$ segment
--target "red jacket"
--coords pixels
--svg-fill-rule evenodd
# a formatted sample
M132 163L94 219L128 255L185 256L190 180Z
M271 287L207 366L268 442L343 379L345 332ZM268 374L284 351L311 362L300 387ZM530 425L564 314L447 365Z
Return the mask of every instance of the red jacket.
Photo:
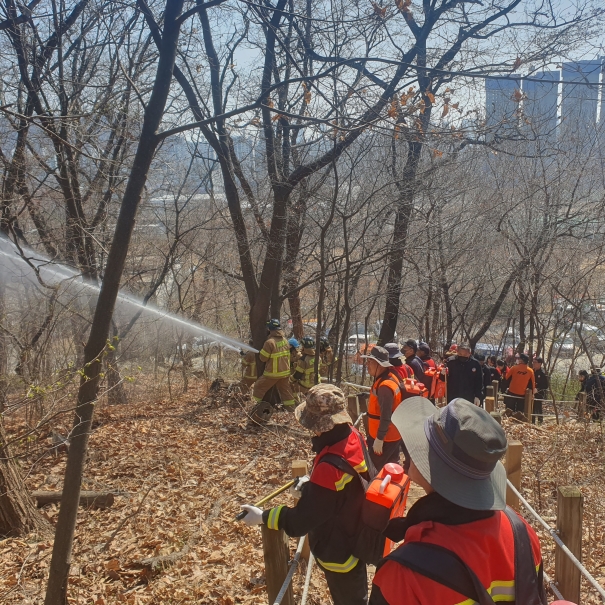
M405 542L425 542L445 547L457 554L475 573L491 595L500 595L500 599L509 602L514 598L514 540L511 525L503 512L497 511L490 517L456 525L452 525L431 521L426 521L410 526L405 534ZM374 578L370 605L471 605L471 600L455 591L411 570L395 561L387 561L378 571ZM540 567L542 561L539 540L533 529L527 524L536 567ZM512 598L501 598L513 594Z
M338 425L330 431L312 439L313 449L317 453L309 481L303 486L300 499L295 507L277 506L263 512L263 521L269 529L283 529L289 536L296 537L308 534L311 551L324 569L345 573L356 567L358 560L352 553L358 531L362 505L365 499L364 489L357 478L338 469L328 462L321 462L324 455L331 453L343 458L368 480L367 467L360 441L363 437L356 429L347 425Z

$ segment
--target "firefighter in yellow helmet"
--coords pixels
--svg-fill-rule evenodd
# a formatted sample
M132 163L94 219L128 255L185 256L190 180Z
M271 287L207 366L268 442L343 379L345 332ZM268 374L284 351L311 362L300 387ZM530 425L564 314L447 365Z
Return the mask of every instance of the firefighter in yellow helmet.
M302 351L302 355L297 364L291 379L291 382L297 386L299 391L304 394L308 392L310 388L316 384L315 377L315 360L316 356L315 345L315 340L311 337L304 337L301 339Z
M253 396L254 400L258 402L262 400L269 389L276 386L283 404L287 408L292 409L296 403L290 387L290 345L283 332L279 320L272 319L267 322L269 335L259 354L260 360L265 363L264 374L254 383Z

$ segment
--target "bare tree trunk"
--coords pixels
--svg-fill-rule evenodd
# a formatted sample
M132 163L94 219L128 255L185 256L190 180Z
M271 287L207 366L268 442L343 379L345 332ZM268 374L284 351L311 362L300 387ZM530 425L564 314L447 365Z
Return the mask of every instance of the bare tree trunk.
M416 189L416 177L423 143L419 141L409 141L408 146L408 155L401 178L397 181L398 197L389 260L389 270L387 282L384 317L377 343L382 345L393 340L397 325L400 303L403 262L414 197ZM393 138L393 154L396 155L396 147L395 138ZM394 156L393 161L394 171L396 166Z
M178 43L180 25L177 20L181 12L184 0L167 0L164 16L164 27L156 76L151 95L146 108L139 143L122 202L90 333L85 352L84 374L80 386L65 475L63 493L57 524L48 582L45 605L64 605L67 601L68 580L75 527L80 495L82 475L99 382L100 365L97 361L105 346L134 225L137 210L154 154L160 140L156 134L162 119L169 91Z
M7 447L3 445L7 440L3 425L0 421L0 535L7 536L23 535L33 531L48 532L50 528L39 513L33 500L26 489L17 463L11 456Z

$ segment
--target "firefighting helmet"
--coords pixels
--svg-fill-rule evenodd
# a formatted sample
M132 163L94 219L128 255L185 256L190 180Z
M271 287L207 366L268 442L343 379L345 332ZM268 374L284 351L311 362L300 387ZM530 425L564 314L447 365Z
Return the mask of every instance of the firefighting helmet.
M306 336L301 339L301 343L304 349L313 349L315 346L315 340L311 337Z
M300 345L299 344L298 340L295 338L290 338L288 341L289 344L291 348L298 349Z
M320 350L323 351L327 349L330 345L328 338L324 336L320 338Z
M266 324L268 329L271 331L277 330L281 329L281 324L279 320L280 319L270 319Z

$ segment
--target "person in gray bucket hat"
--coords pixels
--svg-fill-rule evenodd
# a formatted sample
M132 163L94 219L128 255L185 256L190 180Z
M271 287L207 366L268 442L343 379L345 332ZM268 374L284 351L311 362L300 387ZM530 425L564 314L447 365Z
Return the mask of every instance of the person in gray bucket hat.
M366 563L352 554L355 546L365 494L362 482L351 474L344 472L333 463L336 456L342 459L362 477L369 482L367 450L363 436L352 426L352 421L346 409L346 397L340 388L331 384L320 384L312 387L306 394L306 401L295 408L295 416L301 425L313 433L312 448L316 455L310 477L303 478L295 488L300 498L294 507L279 505L266 511L248 504L241 507L247 513L244 520L247 525L265 524L269 529L283 529L287 535L294 537L308 535L310 549L325 575L334 605L367 605L368 591Z
M407 445L411 459L409 477L427 493L410 508L406 517L392 520L384 533L394 542L406 541L379 563L373 582L369 605L440 605L485 604L504 600L519 605L545 605L540 542L533 529L506 505L506 472L500 460L507 450L507 439L501 426L484 410L461 398L452 400L445 408L437 409L425 397L408 398L393 414L392 420Z

